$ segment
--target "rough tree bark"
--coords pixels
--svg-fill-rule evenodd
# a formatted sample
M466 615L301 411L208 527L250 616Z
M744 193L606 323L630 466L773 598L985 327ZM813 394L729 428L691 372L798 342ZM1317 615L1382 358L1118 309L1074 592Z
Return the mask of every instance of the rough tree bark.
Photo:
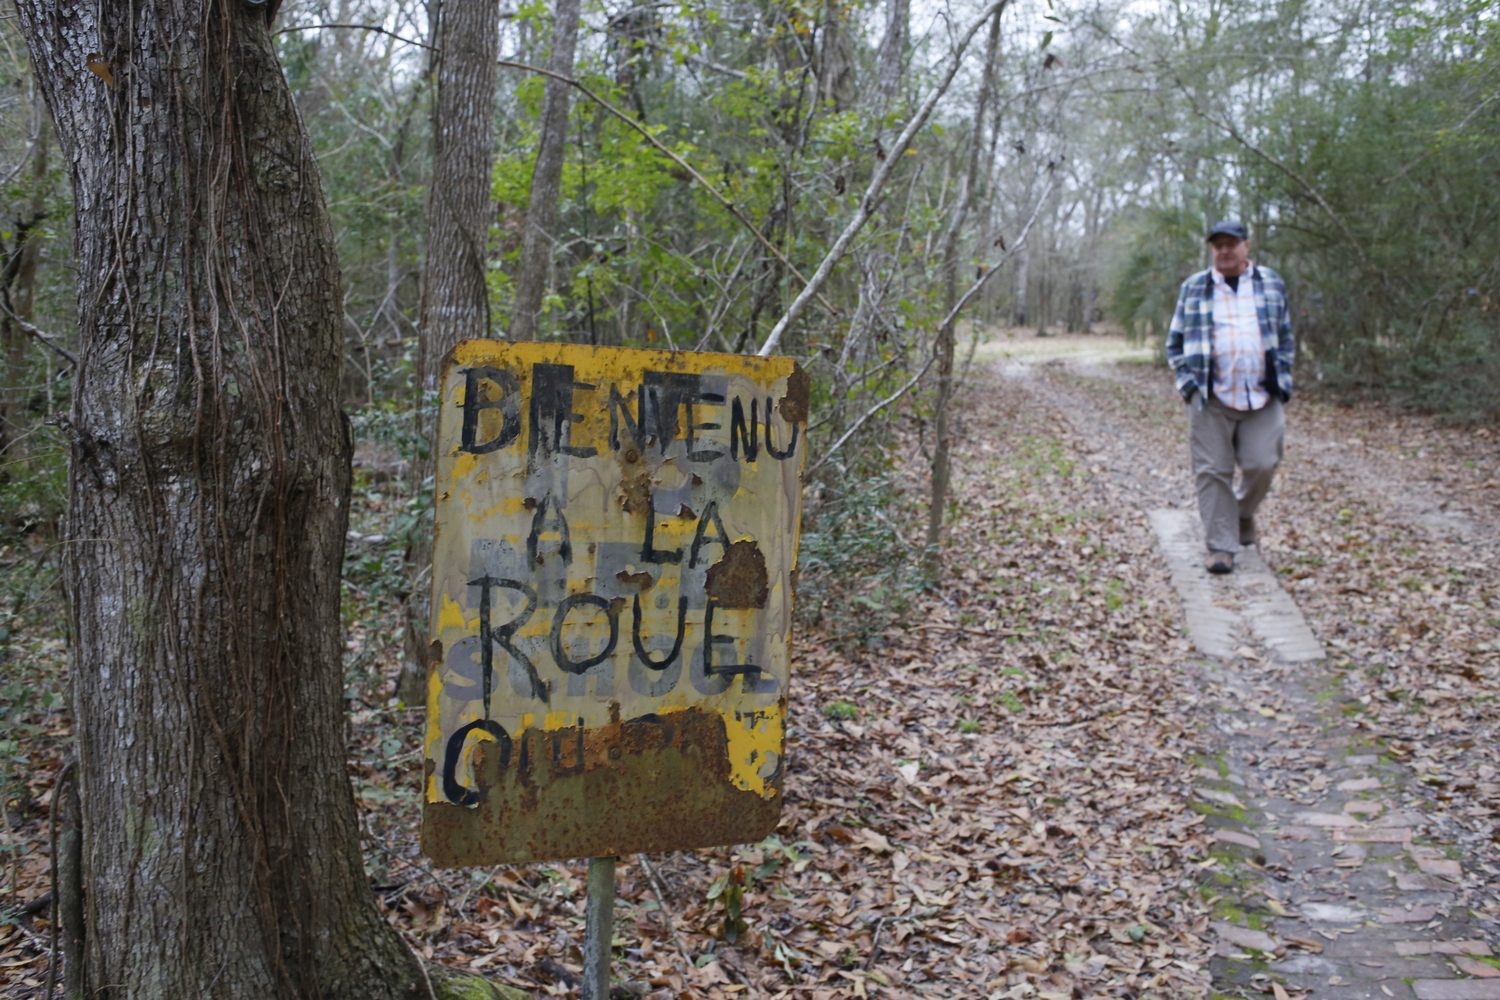
M337 397L341 338L340 274L312 151L274 53L266 5L208 0L129 4L18 0L19 17L54 120L75 196L80 358L73 408L66 579L73 627L73 709L77 727L80 869L63 880L84 892L82 957L67 972L71 997L410 999L427 993L421 967L376 910L362 864L355 808L344 765L339 594L350 479L350 439Z
M435 393L442 358L460 339L489 337L492 333L486 277L489 226L495 215L491 196L499 27L498 0L434 0L429 6L436 55L437 85L433 115L433 163L428 215L427 254L423 274L419 361L421 389Z
M459 340L493 336L486 276L489 228L495 212L491 194L499 30L498 0L430 0L428 7L435 56L437 84L432 113L433 160L419 322L418 381L424 397L417 410L417 433L430 444L435 440L437 411L435 400L442 359ZM406 658L397 683L397 696L410 705L426 701L426 645L431 535L421 531L406 555L412 585L406 604ZM412 477L419 491L434 469L429 446L428 457L413 464Z
M515 288L509 338L518 341L535 340L537 333L537 320L547 288L554 238L569 125L570 86L561 80L549 76L546 82L538 152L532 178L529 205ZM552 41L546 68L565 77L572 77L580 17L580 0L555 0Z
M887 0L887 24L877 55L877 83L881 115L889 112L899 93L907 49L910 0Z

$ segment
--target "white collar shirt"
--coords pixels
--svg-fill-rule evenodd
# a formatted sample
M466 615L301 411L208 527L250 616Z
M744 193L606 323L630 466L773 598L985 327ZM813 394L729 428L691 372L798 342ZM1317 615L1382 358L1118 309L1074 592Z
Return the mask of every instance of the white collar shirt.
M1237 288L1231 288L1224 275L1215 268L1211 270L1214 292L1212 305L1213 325L1212 339L1214 368L1212 390L1215 398L1228 407L1238 410L1257 410L1268 404L1269 396L1264 386L1265 372L1265 355L1253 292L1253 263L1238 277Z

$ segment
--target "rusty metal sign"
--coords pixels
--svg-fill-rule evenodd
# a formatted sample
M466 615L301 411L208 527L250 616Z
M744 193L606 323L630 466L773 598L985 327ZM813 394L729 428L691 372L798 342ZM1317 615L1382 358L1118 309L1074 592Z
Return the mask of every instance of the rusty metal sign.
M423 849L441 867L617 855L756 841L772 833L780 813L790 647L791 585L796 555L809 385L807 376L789 359L470 340L459 344L445 361L440 400Z

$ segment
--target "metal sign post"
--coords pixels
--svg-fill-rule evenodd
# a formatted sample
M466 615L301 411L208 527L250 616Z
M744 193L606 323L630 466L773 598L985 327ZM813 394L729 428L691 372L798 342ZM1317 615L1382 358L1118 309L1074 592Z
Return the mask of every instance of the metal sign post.
M758 841L772 833L780 816L790 652L791 602L810 383L791 359L465 340L446 358L440 391L423 847L437 866L453 867L589 857L589 987L606 996L614 856Z
M614 857L596 857L589 860L586 895L586 918L582 996L583 1000L607 1000L609 995L610 965L612 947L616 865L618 860Z

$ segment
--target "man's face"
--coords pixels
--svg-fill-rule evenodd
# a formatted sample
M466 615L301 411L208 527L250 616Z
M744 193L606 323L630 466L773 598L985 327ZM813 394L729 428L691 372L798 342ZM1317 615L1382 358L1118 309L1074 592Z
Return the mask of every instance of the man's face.
M1210 240L1216 269L1225 276L1238 276L1248 269L1250 241L1236 239L1232 236L1225 234L1217 234Z

